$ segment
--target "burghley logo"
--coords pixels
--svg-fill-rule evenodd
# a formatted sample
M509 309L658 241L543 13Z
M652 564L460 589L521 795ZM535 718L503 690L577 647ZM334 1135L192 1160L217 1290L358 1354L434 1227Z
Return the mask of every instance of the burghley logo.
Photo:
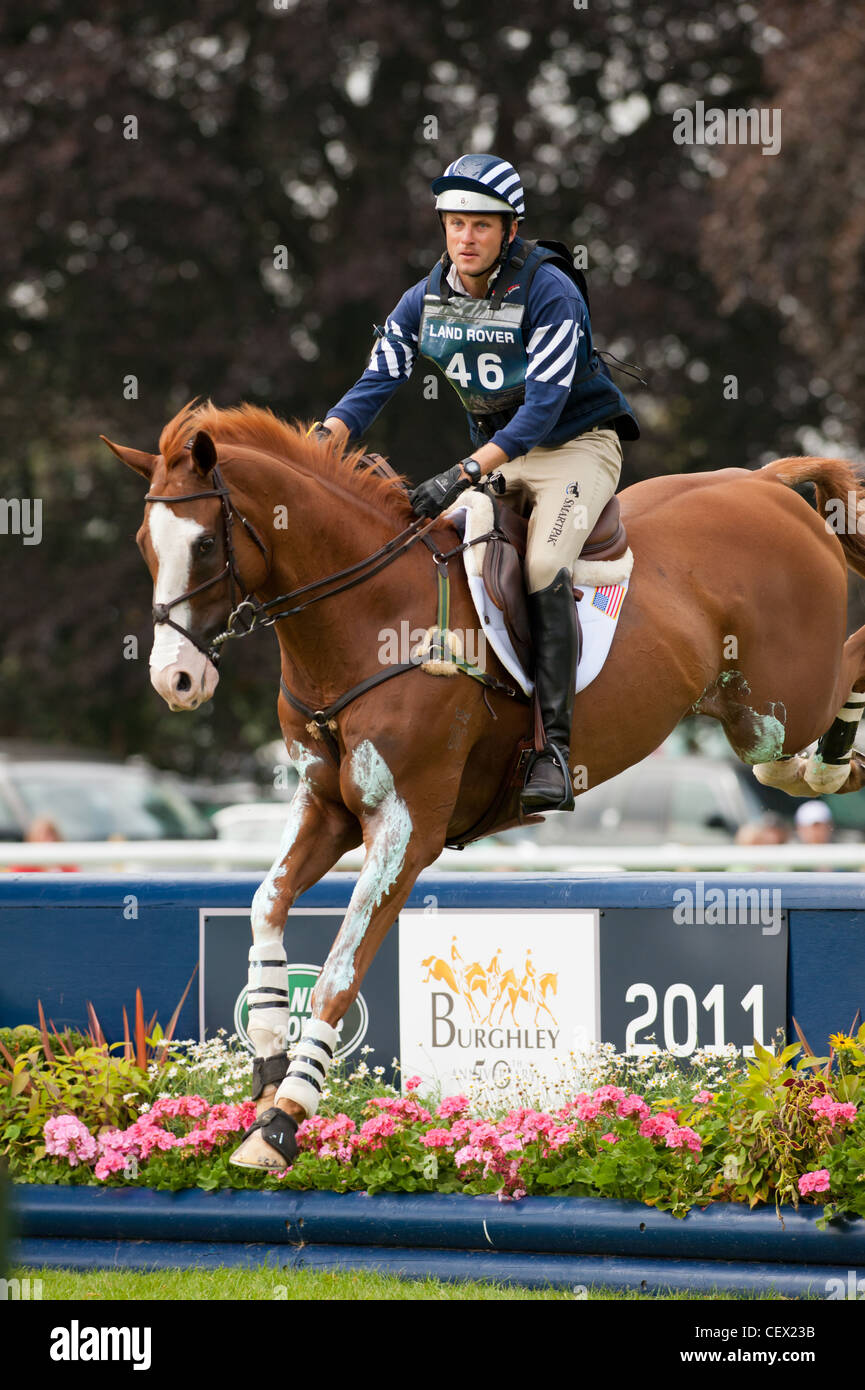
M576 1037L597 1037L596 955L599 919L594 911L448 909L436 906L436 911L404 908L399 921L400 1053L404 1075L415 1073L440 1087L443 1097L464 1092L470 1079L494 1086L497 1096L521 1105L521 1085L559 1079Z
M497 950L485 968L478 960L466 965L454 935L448 959L432 955L421 961L426 973L422 984L435 982L445 985L447 989L431 991L432 1047L446 1047L454 1043L459 1047L524 1048L554 1046L558 1035L557 1020L547 1001L557 995L558 973L548 972L539 974L533 962L531 949L527 950L522 967L503 962L501 949ZM462 1002L473 1026L463 1029L453 1017L457 1000Z
M287 1041L289 1048L300 1040L303 1028L312 1016L312 994L321 971L321 966L306 964L288 964L288 983L290 1014ZM345 1059L360 1045L368 1029L369 1019L368 1007L360 993L341 1022L341 1043L335 1054L336 1059ZM249 1051L254 1054L255 1048L248 1035L248 1020L247 987L243 988L236 1001L234 1011L235 1030Z

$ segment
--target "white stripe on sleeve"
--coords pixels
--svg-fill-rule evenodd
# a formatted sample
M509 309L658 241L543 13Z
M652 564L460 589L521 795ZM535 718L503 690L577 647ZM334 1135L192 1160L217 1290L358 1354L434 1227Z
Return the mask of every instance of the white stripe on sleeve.
M536 373L537 369L560 344L574 324L574 319L568 319L561 323L551 338L547 340L542 349L534 354L526 372L526 376Z
M576 359L575 349L578 338L579 328L575 325L569 342L563 353L549 366L542 372L537 375L536 379L540 381L550 381L560 372L566 369L570 362L572 369ZM555 382L556 385L563 385L563 382ZM573 369L570 374L573 375Z

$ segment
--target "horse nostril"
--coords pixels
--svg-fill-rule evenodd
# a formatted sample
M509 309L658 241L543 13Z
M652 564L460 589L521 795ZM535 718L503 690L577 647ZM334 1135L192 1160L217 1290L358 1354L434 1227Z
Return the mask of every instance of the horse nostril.
M187 691L191 689L191 679L187 672L183 671L178 674L175 684L175 689L178 693Z

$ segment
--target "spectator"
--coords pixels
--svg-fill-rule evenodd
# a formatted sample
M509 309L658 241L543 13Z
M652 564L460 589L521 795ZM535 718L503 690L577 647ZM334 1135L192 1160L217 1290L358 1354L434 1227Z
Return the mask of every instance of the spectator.
M834 838L834 822L828 806L821 800L810 800L800 804L795 816L796 835L799 842L805 845L822 845L831 843ZM809 866L813 872L835 872L836 865L816 863Z
M834 837L834 823L830 810L822 800L810 800L801 804L796 812L795 819L797 838L803 844L820 844L831 843Z
M790 839L790 829L782 817L774 813L765 812L759 820L746 823L736 832L735 843L742 846L774 846L787 843ZM763 872L772 871L785 866L774 863L738 865L734 863L729 867L738 872Z
M62 842L63 837L55 823L49 817L41 816L34 819L29 825L25 835L25 843L47 843ZM60 872L77 872L77 866L61 864L47 866L34 864L10 865L9 871L16 873L45 871L48 867Z
M772 812L765 812L759 821L748 822L739 829L735 838L736 845L780 845L788 842L790 838L789 827L782 817Z

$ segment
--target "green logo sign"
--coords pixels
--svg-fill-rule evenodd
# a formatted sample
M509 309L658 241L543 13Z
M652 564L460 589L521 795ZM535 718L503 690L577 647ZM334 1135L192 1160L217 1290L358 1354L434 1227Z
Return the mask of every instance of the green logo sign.
M304 1026L312 1014L312 995L322 967L306 964L288 964L288 985L290 1009L290 1020L288 1032L288 1047L292 1047L300 1040ZM367 1032L369 1020L368 1009L363 995L359 994L342 1021L340 1045L335 1054L336 1059L345 1059L359 1047ZM255 1050L248 1033L247 987L244 987L236 1001L234 1011L234 1026L237 1033L252 1054Z

